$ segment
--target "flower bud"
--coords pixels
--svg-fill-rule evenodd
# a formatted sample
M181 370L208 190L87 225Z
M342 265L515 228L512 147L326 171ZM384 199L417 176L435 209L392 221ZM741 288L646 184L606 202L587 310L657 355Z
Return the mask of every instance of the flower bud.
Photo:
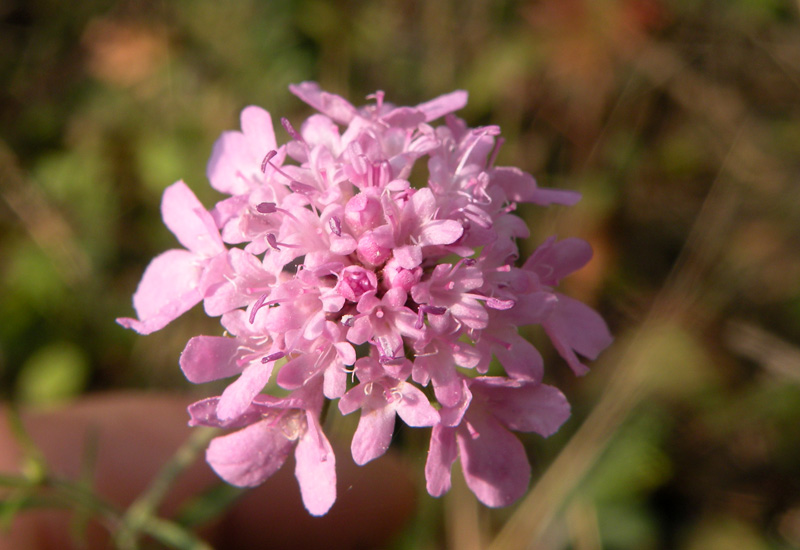
M345 206L345 219L354 234L359 235L365 231L375 228L383 223L383 214L380 202L375 198L367 195L363 193L359 193L351 198Z
M346 299L353 302L357 302L361 295L366 292L376 290L377 286L377 277L375 273L360 266L348 266L342 270L339 281L334 289Z
M401 267L397 260L393 257L387 261L383 271L385 284L389 288L401 288L407 292L420 281L422 274L422 268L418 266L411 270Z

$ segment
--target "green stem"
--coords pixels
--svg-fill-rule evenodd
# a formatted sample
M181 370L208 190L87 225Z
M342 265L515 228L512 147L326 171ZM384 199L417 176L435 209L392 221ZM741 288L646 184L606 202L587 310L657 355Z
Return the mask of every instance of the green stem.
M143 531L170 545L170 540L190 541L192 545L178 544L178 548L205 548L204 543L195 538L186 530L174 523L156 518L157 510L177 477L194 462L213 437L217 434L218 430L211 428L197 428L161 470L144 493L127 509L123 521L123 528L116 534L117 545L121 548L136 548L139 535ZM176 535L178 530L182 532L181 536Z
M23 475L33 483L39 483L48 477L48 470L44 456L25 428L16 405L12 404L7 411L7 418L10 430L22 449L24 459L23 468Z

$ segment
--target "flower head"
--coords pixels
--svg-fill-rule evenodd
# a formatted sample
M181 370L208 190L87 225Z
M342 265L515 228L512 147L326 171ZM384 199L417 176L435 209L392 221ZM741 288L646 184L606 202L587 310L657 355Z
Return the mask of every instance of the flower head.
M514 430L550 435L568 418L569 406L559 390L541 383L544 366L540 353L517 332L522 325L540 324L568 365L579 375L587 370L578 355L592 359L612 342L601 317L587 306L556 291L560 280L588 262L592 249L580 239L547 240L520 266L516 239L529 236L525 222L513 213L518 202L572 205L580 197L574 192L539 188L532 177L518 169L493 165L501 141L497 126L471 128L451 114L466 105L467 94L460 90L410 108L393 106L378 92L361 108L308 82L289 87L293 93L318 111L297 128L281 120L289 141L278 146L270 114L255 106L242 111L240 131L225 132L214 146L207 172L212 187L228 196L207 211L182 181L165 190L162 209L165 223L185 248L168 251L152 260L133 299L138 319L119 319L120 324L144 334L160 329L202 300L207 314L220 317L227 336L196 336L189 341L179 361L184 374L194 384L233 377L223 393L190 406L191 423L239 430L211 441L206 459L222 478L238 486L254 486L273 474L294 451L303 500L311 514L325 514L335 500L335 457L321 426L324 400L338 400L341 414L361 413L351 447L355 461L361 465L382 455L390 444L397 416L411 427L433 427L426 471L429 493L438 497L450 487L450 466L460 455L468 485L486 506L503 506L519 498L527 488L531 468ZM428 167L427 182L412 182L408 179L418 162ZM272 384L282 387L284 398L262 393ZM494 359L503 368L488 375ZM431 126L445 116L445 125Z

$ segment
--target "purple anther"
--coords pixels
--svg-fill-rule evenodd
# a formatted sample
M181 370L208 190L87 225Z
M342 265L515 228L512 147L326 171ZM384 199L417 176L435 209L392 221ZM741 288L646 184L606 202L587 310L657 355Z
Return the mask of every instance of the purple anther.
M301 194L308 195L317 191L314 187L300 182L296 180L292 180L289 186L292 191Z
M277 150L272 150L267 153L262 161L261 165L261 169L262 173L266 173L266 168L272 158L277 154Z
M278 243L276 238L274 234L270 233L268 233L266 237L266 239L271 248L272 248L277 251L278 251L282 250L278 247Z
M262 364L265 364L269 362L275 361L284 357L287 354L283 351L279 351L273 353L266 356L261 359Z
M379 362L383 365L395 366L403 364L405 360L405 357L391 357L384 355L379 356Z
M376 107L380 110L383 104L383 101L385 96L385 92L381 90L377 90L374 94L367 95L367 99L375 99L376 103Z
M436 315L443 315L447 310L445 307L441 306L422 305L420 308L424 313Z
M275 203L271 202L263 202L257 205L256 210L260 213L265 214L269 214L277 212L277 207Z
M288 134L294 139L302 142L304 141L302 137L295 129L287 118L283 117L281 119L281 124Z
M423 326L423 318L424 314L443 315L447 310L444 306L439 306L421 305L418 310L418 317L414 327L417 329L421 329Z
M337 236L341 236L341 220L336 216L332 216L329 220L329 226L332 232Z
M514 299L504 300L492 297L486 300L487 307L497 310L507 310L512 308L516 303Z
M263 293L257 300L254 304L250 313L249 320L250 324L253 324L257 313L265 304L265 302L268 296L268 293Z

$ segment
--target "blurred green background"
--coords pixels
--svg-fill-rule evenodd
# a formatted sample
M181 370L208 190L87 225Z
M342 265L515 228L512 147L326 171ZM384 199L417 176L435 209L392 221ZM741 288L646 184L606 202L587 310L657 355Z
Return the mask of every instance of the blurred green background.
M418 516L394 544L396 548L478 548L492 541L548 549L779 549L800 547L800 8L798 0L570 0L247 1L0 0L0 397L44 406L103 389L150 388L209 394L208 388L190 389L176 365L188 337L220 330L199 308L160 332L143 338L114 324L115 317L132 315L131 296L148 260L176 243L159 219L161 190L183 178L209 207L217 198L204 177L212 144L223 130L238 128L238 112L253 103L298 124L310 110L287 91L287 84L310 79L360 105L367 94L382 88L391 102L412 105L457 88L469 90L471 103L460 114L472 125L499 123L506 141L497 163L517 165L534 174L542 185L580 190L585 199L573 209L520 208L534 230L525 255L549 234L587 238L596 250L593 263L566 282L567 291L600 309L618 338L585 378L575 379L537 331L528 332L548 360L548 381L561 386L573 404L574 416L557 436L545 441L527 437L536 481L530 499L503 511L480 510L458 485L441 501L421 493ZM420 456L411 458L422 482Z

